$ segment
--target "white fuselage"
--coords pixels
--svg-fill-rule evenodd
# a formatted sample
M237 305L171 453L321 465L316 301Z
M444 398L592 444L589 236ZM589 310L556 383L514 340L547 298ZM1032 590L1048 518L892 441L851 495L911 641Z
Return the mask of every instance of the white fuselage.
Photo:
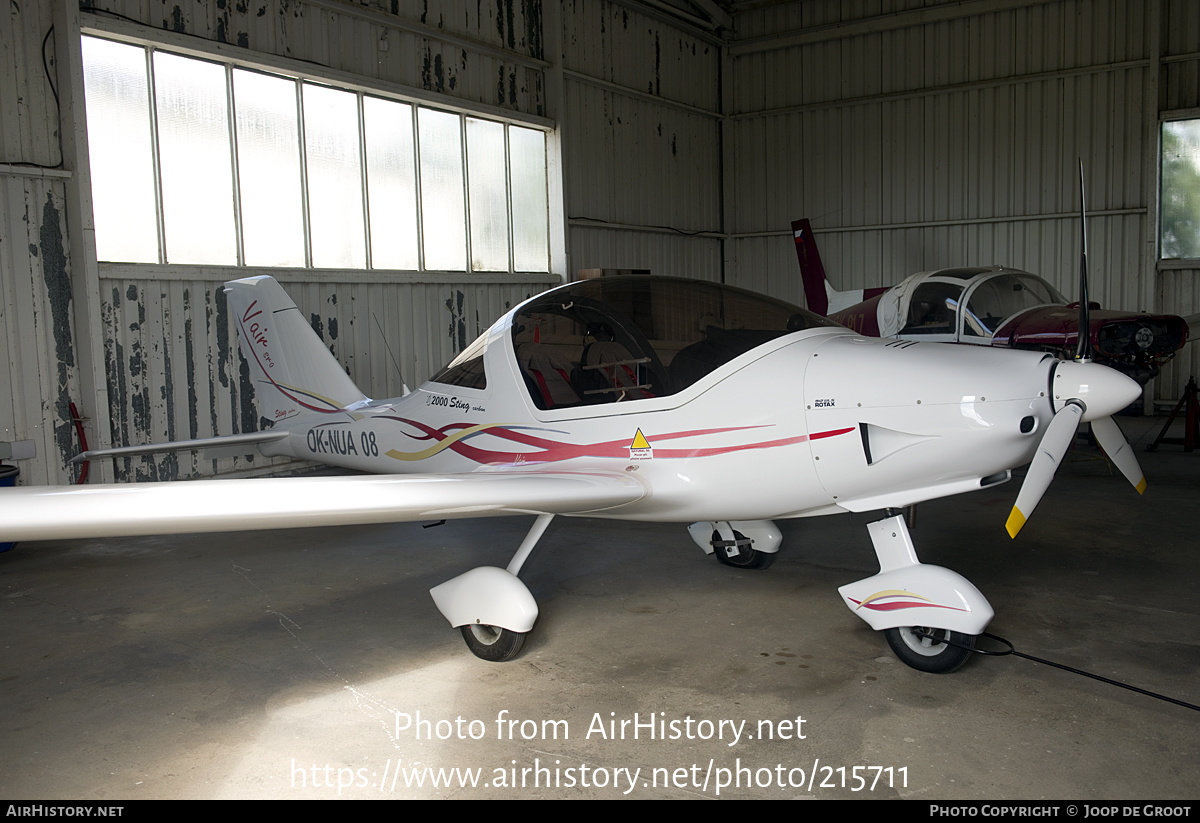
M672 396L546 411L535 408L521 385L504 323L498 323L487 348L488 388L472 389L429 382L403 398L371 403L351 411L306 414L287 421L290 437L263 450L370 472L440 474L496 470L619 471L643 481L652 492L640 500L594 516L667 521L776 519L899 506L980 487L980 481L1029 461L1052 410L1046 395L1050 365L1045 356L863 338L838 328L800 331L754 349Z

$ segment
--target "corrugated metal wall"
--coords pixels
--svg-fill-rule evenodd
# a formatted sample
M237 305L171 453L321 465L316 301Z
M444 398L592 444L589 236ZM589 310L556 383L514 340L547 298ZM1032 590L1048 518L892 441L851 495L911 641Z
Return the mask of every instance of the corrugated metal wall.
M810 217L833 285L841 289L893 284L914 271L950 266L1005 264L1039 273L1068 294L1075 293L1078 268L1078 158L1084 162L1088 187L1091 297L1112 308L1191 313L1174 292L1160 303L1155 280L1157 109L1148 103L1161 83L1164 108L1196 107L1198 13L1193 2L1132 0L1066 0L1034 3L783 3L739 13L732 51L732 170L736 202L727 210L735 282L750 284L790 300L803 300L788 224L792 218ZM1160 381L1160 396L1173 396L1175 377Z
M735 55L735 157L738 193L752 196L731 211L733 234L787 230L788 218L811 217L816 231L838 232L820 245L835 287L888 286L914 271L945 266L1002 263L1031 269L1069 291L1078 254L1069 215L1078 212L1077 157L1085 161L1094 242L1111 244L1108 266L1096 272L1093 293L1106 302L1138 301L1139 232L1128 245L1119 241L1127 215L1145 210L1144 117L1146 26L1134 20L1118 29L1113 20L1136 17L1124 1L1041 4L985 14L963 12L959 17L879 32L845 19L822 40ZM795 262L789 243L779 243L791 266L770 265L794 290ZM790 5L773 13L828 10L829 4ZM1083 20L1108 20L1102 32L1075 29ZM761 84L769 74L787 74L795 82ZM1132 294L1122 292L1121 279L1134 282ZM750 263L757 255L739 252L739 262Z
M722 277L720 48L716 38L640 10L635 3L606 0L573 0L563 3L564 157L571 268L643 268L656 274L718 280Z

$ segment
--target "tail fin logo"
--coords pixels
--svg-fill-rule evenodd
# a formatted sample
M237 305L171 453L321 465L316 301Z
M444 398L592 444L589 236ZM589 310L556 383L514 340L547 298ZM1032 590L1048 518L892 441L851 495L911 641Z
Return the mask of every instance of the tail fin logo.
M265 323L258 321L250 322L263 313L261 309L255 310L258 301L254 299L246 309L241 320L242 328L253 343L263 347L262 356L263 364L268 368L273 368L274 364L268 347L269 342L266 334L267 330Z

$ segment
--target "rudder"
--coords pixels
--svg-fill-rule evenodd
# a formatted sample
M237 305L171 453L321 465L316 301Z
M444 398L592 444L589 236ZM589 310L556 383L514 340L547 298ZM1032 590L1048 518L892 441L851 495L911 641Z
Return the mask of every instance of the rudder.
M827 279L808 218L792 221L793 235L808 309L823 316L828 314Z

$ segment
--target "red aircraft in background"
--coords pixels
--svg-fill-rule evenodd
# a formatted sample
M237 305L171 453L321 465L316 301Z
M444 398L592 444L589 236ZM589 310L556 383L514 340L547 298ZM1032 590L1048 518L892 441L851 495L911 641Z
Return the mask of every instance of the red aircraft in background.
M914 274L891 288L872 288L840 292L829 286L808 218L791 223L808 307L866 336L996 346L1048 352L1070 360L1079 348L1079 302L1071 303L1044 279L1025 271L997 266L982 268L950 268ZM1093 360L1123 372L1144 385L1187 342L1188 324L1179 316L1101 310L1097 303L1089 303L1090 342Z

